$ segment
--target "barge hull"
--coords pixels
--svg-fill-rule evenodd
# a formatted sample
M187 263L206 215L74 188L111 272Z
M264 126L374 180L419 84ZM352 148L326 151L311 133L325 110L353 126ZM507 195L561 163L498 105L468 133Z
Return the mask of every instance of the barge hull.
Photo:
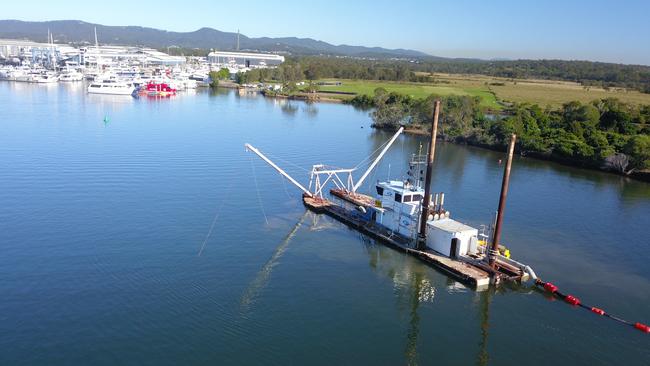
M419 250L410 247L408 239L393 234L389 231L376 225L363 220L352 211L346 209L326 199L304 196L303 201L306 207L317 213L326 214L347 225L373 238L394 249L410 254L459 281L472 287L479 291L486 289L489 286L491 278L489 273L465 262L454 260L439 254L431 249Z

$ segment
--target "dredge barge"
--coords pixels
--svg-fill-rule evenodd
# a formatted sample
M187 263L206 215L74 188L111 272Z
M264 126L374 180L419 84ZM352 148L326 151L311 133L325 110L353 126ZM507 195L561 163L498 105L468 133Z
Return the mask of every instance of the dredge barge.
M399 129L356 183L352 175L356 169L339 169L320 164L313 166L308 187L303 186L252 145L245 144L246 149L256 154L303 192L302 198L305 206L316 213L329 215L335 219L388 246L414 256L458 280L478 290L505 282L519 282L537 279L532 269L528 266L510 258L509 252L500 246L499 242L514 148L515 138L513 134L509 148L496 220L493 229L481 231L451 218L451 213L444 208L445 193L432 194L430 190L434 159L440 101L436 101L432 120L431 139L427 155L414 154L409 164L408 179L378 182L375 186L375 197L356 192L403 130ZM329 184L336 186L329 190L329 196L324 195Z

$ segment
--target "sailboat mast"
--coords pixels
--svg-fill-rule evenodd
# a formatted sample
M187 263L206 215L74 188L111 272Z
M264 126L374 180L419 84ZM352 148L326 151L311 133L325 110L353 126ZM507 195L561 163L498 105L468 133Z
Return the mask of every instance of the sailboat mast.
M50 50L48 53L48 61L51 62L51 58L50 51L51 53L50 38L50 30L48 27L47 34L47 42L50 49ZM45 64L45 62L41 60L43 60L42 52L41 54L39 51L40 55L40 62L44 62L42 63Z
M96 27L94 27L94 32L96 51L96 59L97 71L99 75L100 69L100 55L98 43L97 32Z
M431 141L429 145L425 183L425 190L420 221L420 226L419 239L417 243L418 249L423 250L426 248L426 244L425 240L426 234L426 225L428 216L430 201L430 188L432 177L433 164L435 153L435 148L437 132L440 104L440 100L435 100L431 131Z
M52 65L53 70L56 70L56 51L54 45L53 37L53 33L49 32L50 40L50 53L51 51L50 61Z

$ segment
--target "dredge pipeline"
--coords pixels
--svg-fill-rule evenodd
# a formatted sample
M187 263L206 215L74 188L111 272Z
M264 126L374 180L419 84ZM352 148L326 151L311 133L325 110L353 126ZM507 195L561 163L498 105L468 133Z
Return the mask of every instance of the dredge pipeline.
M572 295L566 295L560 292L554 284L537 279L534 284L554 296L556 296L560 299L571 305L580 307L590 311L598 315L612 319L620 323L633 327L638 330L645 333L650 333L650 326L639 322L633 323L615 316L597 307L591 307L582 303L578 298Z

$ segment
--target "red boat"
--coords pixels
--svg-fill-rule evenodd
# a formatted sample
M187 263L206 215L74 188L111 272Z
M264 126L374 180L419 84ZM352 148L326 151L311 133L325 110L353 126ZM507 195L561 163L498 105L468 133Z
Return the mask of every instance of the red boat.
M139 90L139 95L156 96L171 96L176 95L176 89L172 88L166 83L156 83L152 81L148 83Z

